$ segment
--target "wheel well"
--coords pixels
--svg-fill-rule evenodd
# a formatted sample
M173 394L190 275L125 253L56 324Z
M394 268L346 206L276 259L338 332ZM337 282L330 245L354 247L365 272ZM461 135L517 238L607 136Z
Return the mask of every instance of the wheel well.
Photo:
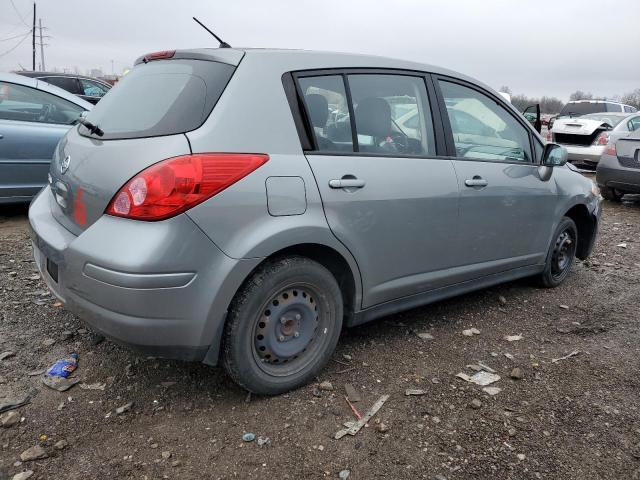
M303 256L315 261L322 265L330 271L338 283L343 296L346 325L350 324L355 311L355 304L356 288L354 275L346 259L339 253L333 249L324 245L318 244L300 244L285 248L274 253L265 259L265 261L278 256L295 255Z
M580 204L573 207L565 213L565 216L571 218L577 226L578 234L578 243L576 251L576 257L582 260L587 258L591 252L594 238L596 225L595 221L585 205Z

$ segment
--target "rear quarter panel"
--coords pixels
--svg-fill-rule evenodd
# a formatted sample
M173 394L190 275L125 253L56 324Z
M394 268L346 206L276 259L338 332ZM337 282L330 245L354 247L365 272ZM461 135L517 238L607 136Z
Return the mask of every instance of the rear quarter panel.
M188 214L223 252L233 258L264 258L286 247L308 243L320 244L333 248L347 260L355 277L356 285L360 285L357 265L351 254L332 234L327 224L315 178L303 153L281 79L283 73L292 69L288 61L289 55L253 56L247 52L206 123L197 130L187 133L193 153L212 152L265 153L270 157L268 162L237 183L205 202L189 210ZM273 216L268 209L266 184L269 177L299 177L304 183L306 209L302 214ZM308 68L319 68L310 62Z

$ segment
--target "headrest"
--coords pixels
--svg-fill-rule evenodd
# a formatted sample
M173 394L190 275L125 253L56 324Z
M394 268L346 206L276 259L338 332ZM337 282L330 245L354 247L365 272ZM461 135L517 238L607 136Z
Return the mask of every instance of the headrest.
M307 94L305 98L310 116L311 122L314 127L324 128L328 119L329 113L327 99L323 95L317 94Z
M368 97L359 102L355 110L356 126L358 133L375 137L385 137L391 133L391 109L389 104L384 99L376 97Z

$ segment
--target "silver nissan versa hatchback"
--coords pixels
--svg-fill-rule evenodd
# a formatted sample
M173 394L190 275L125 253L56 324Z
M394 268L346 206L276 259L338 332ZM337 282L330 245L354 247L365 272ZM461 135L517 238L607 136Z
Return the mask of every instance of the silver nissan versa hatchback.
M368 56L298 51L223 48L159 52L140 58L130 73L57 145L47 185L33 201L29 213L36 262L49 287L69 309L107 337L157 356L222 364L236 383L257 394L278 394L312 381L332 355L342 328L480 288L523 277L536 276L544 287L556 287L566 278L575 256L584 260L593 249L600 213L600 197L594 184L566 165L566 151L558 145L545 144L526 119L496 92L468 77L432 66Z

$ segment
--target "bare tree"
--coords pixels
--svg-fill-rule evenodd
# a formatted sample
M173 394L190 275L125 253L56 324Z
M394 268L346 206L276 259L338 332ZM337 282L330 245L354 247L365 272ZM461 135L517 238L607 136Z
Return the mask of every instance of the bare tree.
M585 100L589 100L593 99L593 94L589 92L584 92L580 90L577 90L570 95L569 99L570 101Z
M513 93L510 87L505 85L504 84L501 88L500 86L499 92L503 92L508 94L510 95L514 94Z
M540 104L541 113L555 114L559 112L563 106L563 102L559 99L555 97L549 97L543 96L542 98L528 97L522 94L517 94L511 96L511 102L518 110L523 111L530 105Z
M640 110L640 87L631 92L625 94L621 96L621 102L632 106Z

